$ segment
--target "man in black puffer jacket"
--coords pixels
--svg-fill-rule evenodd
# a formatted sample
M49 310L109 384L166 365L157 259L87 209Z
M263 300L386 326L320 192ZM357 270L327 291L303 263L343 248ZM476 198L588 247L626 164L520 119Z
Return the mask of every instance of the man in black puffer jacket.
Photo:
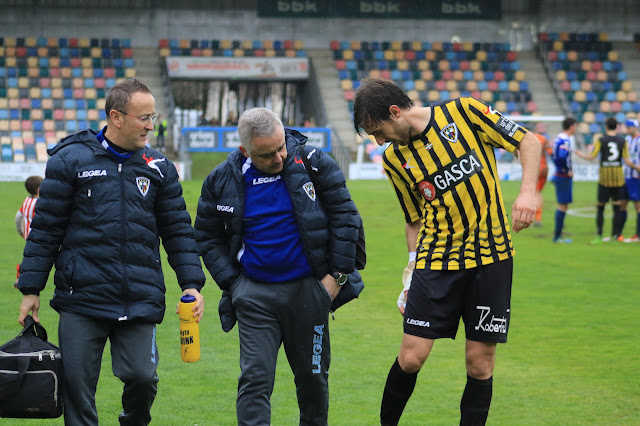
M356 297L364 286L355 266L356 245L361 219L346 187L344 176L332 158L317 149L302 147L315 173L311 179L300 155L300 147L308 139L297 131L285 129L276 114L264 108L252 108L241 115L238 125L241 146L210 174L203 184L195 225L200 253L213 278L223 291L221 310L224 328L228 331L233 324L224 324L231 298L239 326L241 374L239 378L237 402L237 418L240 425L269 425L271 416L270 399L274 384L277 355L280 345L284 344L288 360L294 374L300 411L300 425L326 425L328 409L328 376L330 357L328 321L329 311L337 308L336 296L342 304Z
M107 126L98 133L88 130L65 138L51 150L31 232L25 247L18 287L23 294L19 320L22 325L29 311L38 322L39 295L55 262L55 292L50 305L60 313L59 338L64 370L64 415L66 425L98 425L95 396L105 342L110 339L113 373L124 382L123 411L118 418L121 424L141 425L150 423L150 410L156 394L158 356L155 338L156 324L162 321L165 310L165 288L160 256L159 238L161 239L184 294L196 296L194 315L200 321L203 311L203 299L199 292L205 282L190 216L187 211L175 166L161 154L146 146L146 139L156 118L154 98L147 87L135 79L121 81L112 88L106 100Z

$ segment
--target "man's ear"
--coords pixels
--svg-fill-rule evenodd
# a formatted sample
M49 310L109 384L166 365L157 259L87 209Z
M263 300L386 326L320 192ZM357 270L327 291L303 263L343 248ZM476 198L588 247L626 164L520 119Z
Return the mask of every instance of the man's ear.
M119 112L115 110L111 110L109 113L109 117L114 126L119 129L122 125L121 116Z
M401 111L399 107L396 105L391 105L389 108L389 110L391 118L398 118Z
M247 151L243 146L239 146L239 149L243 155L247 158L249 158L249 155Z

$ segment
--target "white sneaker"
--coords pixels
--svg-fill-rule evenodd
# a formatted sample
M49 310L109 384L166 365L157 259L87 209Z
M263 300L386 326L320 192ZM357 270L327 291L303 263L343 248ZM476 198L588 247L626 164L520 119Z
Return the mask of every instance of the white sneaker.
M606 236L608 237L603 237L602 240L604 242L609 242L613 239L612 238L611 236Z
M626 243L635 243L640 242L640 237L639 239L638 235L635 235L631 237L623 240Z

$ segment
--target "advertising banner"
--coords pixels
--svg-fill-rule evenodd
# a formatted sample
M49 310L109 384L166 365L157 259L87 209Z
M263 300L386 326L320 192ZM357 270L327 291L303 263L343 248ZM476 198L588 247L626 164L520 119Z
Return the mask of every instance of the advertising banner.
M205 151L217 152L232 151L240 146L240 141L236 127L195 127L195 128L182 128L183 143L185 143L188 151L195 152L207 152ZM326 128L293 128L308 137L306 145L315 147L327 152L331 150L331 139L330 130Z
M258 4L258 17L287 17L320 18L336 17L349 18L368 18L387 19L391 18L414 19L497 20L501 18L501 0L463 1L439 0L393 0L363 1L315 0L260 0Z
M297 57L293 58L283 57L200 57L172 56L166 58L168 73L170 78L244 80L308 80L309 72L308 57Z

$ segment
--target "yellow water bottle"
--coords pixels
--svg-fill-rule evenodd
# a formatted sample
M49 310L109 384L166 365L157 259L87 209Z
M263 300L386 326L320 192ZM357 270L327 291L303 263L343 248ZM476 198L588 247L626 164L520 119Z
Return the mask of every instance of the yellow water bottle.
M194 316L192 310L196 303L196 298L192 295L183 295L180 300L179 307L180 332L181 352L181 357L184 362L197 362L200 358L199 324Z

